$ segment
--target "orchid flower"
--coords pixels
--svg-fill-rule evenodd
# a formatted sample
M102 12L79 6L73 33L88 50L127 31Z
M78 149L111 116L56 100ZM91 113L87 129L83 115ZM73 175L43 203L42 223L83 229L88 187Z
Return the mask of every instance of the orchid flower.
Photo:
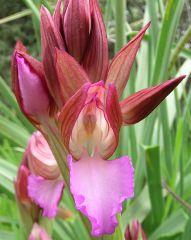
M19 202L32 210L34 204L39 208L35 208L43 210L42 215L46 217L52 218L56 216L57 212L58 205L63 193L64 183L60 175L60 171L58 167L57 163L46 141L40 132L35 132L31 137L25 152L24 157L18 172L18 176L15 182L15 188L17 196ZM37 210L37 214L39 211Z
M87 216L92 226L92 235L97 236L113 233L117 224L116 214L122 212L122 204L125 199L133 198L134 193L134 171L129 157L123 156L114 160L109 160L118 145L120 129L122 125L135 124L149 115L182 80L185 76L167 81L159 85L142 90L122 100L121 96L129 78L130 72L138 50L145 33L151 23L149 23L127 44L120 51L109 64L107 38L98 0L65 0L63 11L61 7L62 1L58 0L53 18L45 7L41 8L42 63L29 56L24 46L19 41L14 51L12 61L13 88L22 111L35 126L42 131L44 120L54 118L58 125L61 136L68 153L67 159L70 175L70 189L78 210ZM30 196L39 203L38 193L29 189ZM40 181L36 177L33 186ZM44 203L39 206L44 206Z

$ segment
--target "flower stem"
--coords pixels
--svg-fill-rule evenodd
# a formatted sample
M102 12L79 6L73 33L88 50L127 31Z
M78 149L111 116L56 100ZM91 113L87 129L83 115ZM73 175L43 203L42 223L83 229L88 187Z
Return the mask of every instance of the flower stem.
M125 7L126 1L124 0L115 0L116 10L115 14L115 18L116 26L115 25L116 31L116 37L115 48L115 52L118 52L125 43L126 42L125 31L125 25L126 19L125 15L126 5Z

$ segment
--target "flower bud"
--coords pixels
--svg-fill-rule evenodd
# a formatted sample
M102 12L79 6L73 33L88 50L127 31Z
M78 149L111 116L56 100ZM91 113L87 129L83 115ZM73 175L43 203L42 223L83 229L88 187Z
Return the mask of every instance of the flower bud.
M39 123L42 117L49 113L50 105L50 98L45 84L44 75L41 63L31 57L23 52L19 52L15 51L14 55L13 53L12 68L13 90L22 111L33 124Z
M125 233L125 240L147 240L147 238L142 228L141 223L137 220L133 220L127 227Z
M80 62L82 59L84 55L87 45L89 38L91 24L90 11L90 5L89 0L82 1L78 0L70 0L64 6L64 15L63 19L64 33L68 51L76 60Z
M36 223L34 223L33 226L31 233L29 237L29 240L51 240L51 238L43 227Z

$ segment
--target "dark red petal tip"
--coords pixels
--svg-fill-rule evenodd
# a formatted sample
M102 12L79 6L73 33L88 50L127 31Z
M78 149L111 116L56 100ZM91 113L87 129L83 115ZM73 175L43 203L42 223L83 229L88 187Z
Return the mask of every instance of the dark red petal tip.
M185 77L185 75L184 75L175 79L169 80L159 85L149 88L145 89L134 94L130 96L121 102L120 103L122 114L123 120L123 124L134 124L140 121L146 117L164 100Z

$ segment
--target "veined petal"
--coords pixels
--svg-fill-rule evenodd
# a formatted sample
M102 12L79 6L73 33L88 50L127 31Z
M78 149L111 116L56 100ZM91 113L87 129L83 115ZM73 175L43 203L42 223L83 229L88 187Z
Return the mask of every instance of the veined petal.
M49 146L47 142L43 136L40 132L34 132L32 136L29 141L28 148L28 165L30 169L31 173L41 176L47 179L52 180L57 179L60 175L60 171L56 161Z
M61 31L61 26L62 22L60 21L62 21L61 12L61 8L62 0L58 0L56 5L55 8L53 16L54 25L58 28L57 29Z
M120 102L121 110L122 112L123 124L134 124L140 121L146 117L164 100L173 90L185 77L186 76L179 76L181 77L171 80L169 80L159 85L149 88L145 89L134 94L128 97L124 100Z
M82 64L84 68L92 82L97 82L101 80L105 80L108 68L108 45L106 32L104 24L99 5L97 0L90 0L92 8L92 27L89 41L88 46L86 50L85 55L83 59Z
M142 29L128 44L123 47L120 51L114 58L111 63L109 67L109 71L107 77L106 84L110 83L114 83L117 89L118 95L120 97L127 83L130 73L131 68L133 64L138 50L142 39L146 31L150 25L150 21L146 26L142 28Z
M14 69L15 82L13 86L15 95L23 113L34 123L39 123L39 117L45 115L49 112L50 108L50 97L45 84L43 71L42 68L41 63L34 59L28 55L22 52L15 52L15 65L11 67Z
M56 48L63 50L65 49L64 44L64 40L63 40L58 28L55 25L51 15L45 7L41 7L41 35L42 55L42 59L44 70L45 72L47 85L51 94L58 106L59 107L61 107L63 102L62 96L61 96L59 83L56 76L56 72L54 64L55 51L55 47Z
M80 62L84 54L87 45L90 29L91 22L90 19L90 11L89 0L71 0L67 2L65 10L64 19L64 31L65 39L68 51L74 58Z
M19 168L19 169L16 181L15 182L15 189L17 197L17 198L22 204L26 204L26 205L31 203L31 201L29 197L28 196L27 188L28 182L28 176L30 175L30 171L29 170L26 166L22 165Z
M59 83L61 88L62 96L63 96L65 101L66 101L73 95L87 82L89 82L89 79L87 75L83 69L74 58L64 51L59 51L61 50L56 49L56 61L55 65Z
M113 148L111 151L112 155L115 150L117 146L118 143L119 133L122 123L122 115L119 103L119 101L116 89L114 84L110 83L112 84L109 84L107 96L106 101L106 112L108 119L108 120L115 135L116 141L115 145L113 142L112 146Z
M64 143L67 149L69 150L69 143L73 127L79 115L85 104L86 99L88 90L91 84L86 83L83 87L78 90L75 95L74 95L67 101L62 110L59 116L58 122L59 121L61 127L61 131L64 141Z
M57 208L62 196L63 191L64 187L64 183L63 180L47 180L40 176L30 175L28 178L28 194L33 201L40 207L44 210L43 211L42 215L51 218L55 217L57 213Z
M70 189L73 195L77 209L87 216L90 221L92 225L92 235L96 236L100 236L104 234L112 234L114 231L117 224L116 214L122 211L122 204L125 199L133 198L134 192L134 171L131 162L129 158L125 156L115 160L110 161L106 161L101 158L97 155L90 157L84 154L79 161L73 161L71 155L68 155L68 160L70 172Z

